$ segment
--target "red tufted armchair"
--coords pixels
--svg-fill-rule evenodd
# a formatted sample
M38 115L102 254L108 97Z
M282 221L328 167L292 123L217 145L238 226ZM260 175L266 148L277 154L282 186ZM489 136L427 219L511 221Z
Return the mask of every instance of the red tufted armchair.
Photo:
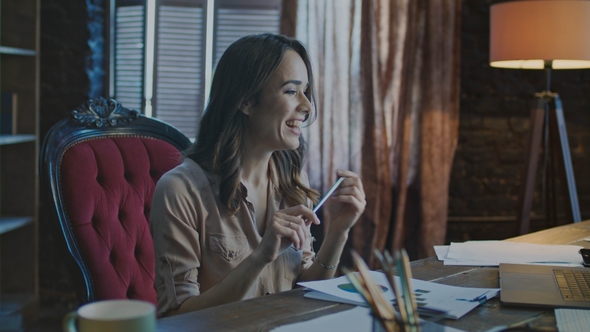
M190 145L189 139L173 127L161 121L141 115L136 111L125 108L115 101L100 98L89 101L72 112L70 117L59 122L51 128L44 140L41 151L40 166L41 184L50 221L55 224L57 244L63 251L76 291L79 305L97 300L126 298L146 300L156 304L156 295L153 283L155 276L155 261L153 243L149 228L149 220L152 197L156 183L163 174L181 162L181 152Z

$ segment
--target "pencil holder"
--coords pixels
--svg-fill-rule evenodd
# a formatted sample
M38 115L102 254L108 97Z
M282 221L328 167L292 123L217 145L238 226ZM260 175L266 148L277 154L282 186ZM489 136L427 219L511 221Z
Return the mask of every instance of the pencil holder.
M418 325L404 324L395 320L391 319L382 319L372 314L372 332L420 332L421 328L419 324Z
M402 332L402 330L395 320L392 320L382 319L374 315L370 315L372 316L372 332Z

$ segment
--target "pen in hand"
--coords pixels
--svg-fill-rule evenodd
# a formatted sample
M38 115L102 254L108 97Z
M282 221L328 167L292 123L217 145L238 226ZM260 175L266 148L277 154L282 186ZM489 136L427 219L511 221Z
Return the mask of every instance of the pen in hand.
M342 182L344 179L344 177L340 177L332 186L313 209L313 212L316 213L319 209L325 202L330 196L338 187Z
M313 209L314 210L312 210L315 214L319 209L325 202L330 196L338 187L342 182L344 180L344 176L337 179L337 180L323 197ZM289 246L293 249L297 251L297 250L294 246L294 245Z

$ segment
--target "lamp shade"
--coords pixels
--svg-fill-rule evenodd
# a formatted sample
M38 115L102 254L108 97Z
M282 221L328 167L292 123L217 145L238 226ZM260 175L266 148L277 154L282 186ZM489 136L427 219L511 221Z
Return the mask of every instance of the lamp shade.
M590 1L547 0L530 1L526 0L500 3L491 6L490 19L490 63L491 67L530 69L543 69L545 61L552 61L552 69L567 69L590 68Z

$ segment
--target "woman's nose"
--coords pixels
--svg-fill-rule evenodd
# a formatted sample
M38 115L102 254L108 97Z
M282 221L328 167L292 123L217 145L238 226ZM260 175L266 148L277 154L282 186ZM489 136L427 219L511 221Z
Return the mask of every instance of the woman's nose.
M297 111L305 114L309 114L311 111L312 106L310 101L307 96L303 95L301 98L301 101L298 107Z

